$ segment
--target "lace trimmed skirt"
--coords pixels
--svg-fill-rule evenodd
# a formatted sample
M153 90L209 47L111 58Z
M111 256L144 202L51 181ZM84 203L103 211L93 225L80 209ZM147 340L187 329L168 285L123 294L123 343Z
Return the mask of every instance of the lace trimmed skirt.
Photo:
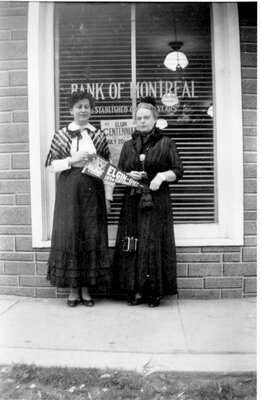
M72 168L61 173L58 180L54 213L51 247L48 263L48 267L47 278L53 286L62 287L93 287L100 285L108 284L110 280L110 267L108 249L107 219L104 188L103 182L98 179L81 173L82 168Z

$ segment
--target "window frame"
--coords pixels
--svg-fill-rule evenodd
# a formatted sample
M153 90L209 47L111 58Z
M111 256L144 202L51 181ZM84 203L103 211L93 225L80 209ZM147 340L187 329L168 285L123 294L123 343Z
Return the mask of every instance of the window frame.
M176 246L220 246L243 245L243 144L240 48L239 25L237 3L212 3L212 48L213 62L215 123L214 127L216 166L216 183L217 191L216 195L218 223L198 224L179 224L175 225ZM45 159L55 128L55 76L54 51L54 3L36 2L29 2L28 19L28 95L31 197L32 231L32 243L34 248L50 248L50 240L46 240L48 229L52 224L53 202L55 191L55 175L47 172L44 166ZM109 225L109 246L114 246L118 226Z

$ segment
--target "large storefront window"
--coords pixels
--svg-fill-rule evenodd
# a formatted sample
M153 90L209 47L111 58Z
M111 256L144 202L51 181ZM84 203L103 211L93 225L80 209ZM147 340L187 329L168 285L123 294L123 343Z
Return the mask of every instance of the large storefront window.
M56 89L59 100L58 125L63 126L70 121L66 101L70 92L76 88L83 88L91 92L96 98L96 105L91 121L98 127L103 127L107 133L112 153L112 159L116 164L123 141L129 139L132 129L133 106L140 97L151 95L155 97L160 116L169 123L164 132L175 140L183 161L185 172L184 177L178 185L171 184L173 204L173 214L175 223L212 223L216 221L213 117L208 114L209 107L213 104L210 17L210 4L206 3L76 3L62 4L57 3L55 7L55 18L58 28L56 34L56 55L57 64ZM173 50L168 44L173 41L183 42L181 50L186 56L189 64L183 69L171 70L164 65L165 56ZM115 189L111 215L109 217L109 224L117 224L122 198L122 191L120 186Z
M32 233L33 247L50 247L50 242L55 191L55 176L46 171L44 164L55 129L68 123L70 118L66 103L67 97L73 89L82 87L92 92L96 99L96 106L90 122L106 130L115 163L124 140L128 139L133 129L133 111L139 97L149 95L155 96L160 116L168 122L164 132L176 142L185 167L185 177L176 185L171 186L173 197L173 216L175 223L176 242L178 246L227 246L243 244L243 171L242 100L238 12L236 3L141 2L137 3L53 2L30 2L28 17L28 88L31 186ZM164 64L165 57L173 50L168 44L174 41L183 42L180 51L186 55L188 62L183 69L173 70ZM109 220L109 245L114 246L120 207L122 199L121 188L117 186L113 203L113 210Z

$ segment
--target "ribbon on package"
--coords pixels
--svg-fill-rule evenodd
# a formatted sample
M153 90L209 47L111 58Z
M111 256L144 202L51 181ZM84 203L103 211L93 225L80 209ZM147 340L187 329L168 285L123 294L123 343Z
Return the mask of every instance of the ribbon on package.
M137 188L146 189L148 188L146 184L143 184L133 179L129 174L124 172L114 165L97 154L93 154L88 157L88 159L82 171L82 173L90 175L101 179L105 181L120 184L129 186Z

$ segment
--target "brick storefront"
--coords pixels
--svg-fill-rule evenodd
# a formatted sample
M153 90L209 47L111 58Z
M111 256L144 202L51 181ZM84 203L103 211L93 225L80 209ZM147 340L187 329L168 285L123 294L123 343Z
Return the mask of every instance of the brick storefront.
M32 249L31 224L29 150L27 78L27 26L28 2L0 2L0 147L0 261L0 294L20 295L38 297L50 297L63 296L66 291L58 291L45 280L48 249ZM181 298L214 299L252 296L256 294L257 257L256 250L257 241L256 212L257 170L256 137L257 69L257 27L251 22L251 18L244 17L240 13L240 26L243 118L244 152L244 246L222 247L182 247L177 248L178 268L178 285Z

